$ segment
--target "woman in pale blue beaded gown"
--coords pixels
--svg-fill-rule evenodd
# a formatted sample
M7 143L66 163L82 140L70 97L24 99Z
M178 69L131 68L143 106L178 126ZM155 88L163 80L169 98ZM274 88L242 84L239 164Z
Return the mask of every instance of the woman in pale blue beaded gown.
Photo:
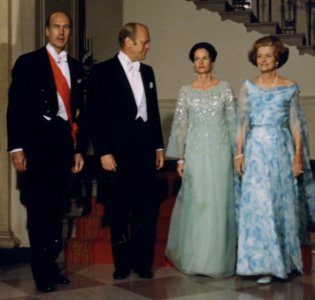
M233 96L230 85L226 82L214 78L211 72L217 53L212 45L204 42L196 44L190 51L189 57L193 64L196 74L196 79L190 84L184 86L180 89L167 152L167 156L179 159L177 170L182 179L182 185L178 194L172 214L166 250L166 255L176 268L185 273L219 277L232 276L235 272L235 264L236 246L232 159L232 144L234 140L235 110Z
M269 284L274 276L285 279L294 269L302 273L301 244L307 242L306 229L307 220L314 221L314 205L315 189L310 168L305 130L305 120L298 103L299 93L299 86L291 80L277 74L277 70L288 60L288 50L279 39L272 37L263 37L255 42L249 54L249 59L260 71L259 76L245 82L240 91L238 106L237 148L235 158L235 168L241 177L241 195L237 202L238 218L238 234L237 275L257 275L261 277L256 281L261 284Z

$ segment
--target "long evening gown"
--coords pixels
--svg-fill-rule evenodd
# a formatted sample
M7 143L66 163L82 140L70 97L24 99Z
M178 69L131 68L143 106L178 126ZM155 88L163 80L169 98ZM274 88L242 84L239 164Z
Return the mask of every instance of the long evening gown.
M197 274L218 277L230 276L235 273L236 238L232 162L232 144L234 140L235 110L233 97L230 85L226 82L220 81L216 86L206 91L195 90L189 85L183 86L180 90L167 152L167 156L178 158L184 158L185 162L182 183L172 214L167 246L165 251L166 255L179 270L187 274Z
M247 79L241 88L238 105L238 125L237 138L245 137L244 154L245 161L244 174L241 180L241 194L237 201L238 221L238 237L237 274L247 275L271 274L285 279L292 270L302 271L300 246L307 241L306 232L306 226L307 220L314 220L314 202L315 190L310 168L305 131L305 120L298 103L299 87L295 85L274 87L269 89L262 89ZM303 137L303 174L300 179L295 178L292 169L295 144L292 132L297 129Z

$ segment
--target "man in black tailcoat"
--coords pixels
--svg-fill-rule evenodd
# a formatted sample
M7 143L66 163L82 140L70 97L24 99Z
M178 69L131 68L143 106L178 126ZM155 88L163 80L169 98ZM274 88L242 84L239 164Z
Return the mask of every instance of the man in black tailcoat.
M62 223L66 186L70 171L77 173L82 169L84 163L81 153L83 143L79 112L83 104L82 81L81 68L79 62L68 56L65 49L71 34L72 22L68 14L60 11L51 14L47 20L45 29L48 42L46 46L36 51L20 56L16 62L12 71L12 81L9 91L9 101L7 113L8 147L13 165L19 173L20 193L20 198L27 211L27 226L31 250L31 264L33 276L39 291L50 292L54 290L56 284L69 284L69 279L59 273L56 260L62 248Z
M114 279L125 279L133 269L142 278L152 278L153 274L151 269L154 257L154 249L156 234L156 222L158 205L154 190L156 171L163 167L164 161L162 133L159 114L155 78L151 67L139 62L144 60L150 47L150 40L148 28L144 24L134 23L128 23L119 31L119 40L121 51L111 59L96 65L92 70L88 82L88 102L89 119L92 141L95 153L100 159L103 170L103 181L98 183L104 185L103 189L107 195L106 206L110 220L112 249L115 268L113 275Z

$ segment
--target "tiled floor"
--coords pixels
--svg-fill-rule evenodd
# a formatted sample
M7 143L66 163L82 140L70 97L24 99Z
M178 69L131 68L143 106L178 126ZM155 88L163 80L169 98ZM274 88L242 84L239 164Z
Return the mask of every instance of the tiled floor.
M137 275L133 274L127 279L120 281L116 281L112 279L113 266L109 265L72 265L67 267L65 273L70 278L71 282L68 286L58 286L58 289L54 292L46 294L36 291L32 278L29 264L24 264L11 267L0 267L0 299L30 300L39 299L82 300L80 299L125 300L172 299L197 300L201 300L205 299L210 300L254 300L263 299L286 300L315 300L315 269L311 274L299 276L294 276L289 280L285 282L275 281L271 284L266 286L261 286L257 285L254 278L247 278L233 277L226 279L213 279L201 276L189 276L182 274L171 267L155 268L155 278L149 280L139 279Z

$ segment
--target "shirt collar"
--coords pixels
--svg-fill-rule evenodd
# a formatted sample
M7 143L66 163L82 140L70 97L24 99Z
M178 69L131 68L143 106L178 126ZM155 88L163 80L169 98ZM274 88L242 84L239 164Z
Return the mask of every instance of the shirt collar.
M127 69L130 73L133 69L135 71L139 71L140 67L140 62L138 61L133 62L123 51L121 51L118 53L118 57L120 61L126 70Z
M52 45L48 43L46 46L47 51L50 53L57 63L60 63L62 61L67 62L67 52L64 50L58 54L55 50Z

